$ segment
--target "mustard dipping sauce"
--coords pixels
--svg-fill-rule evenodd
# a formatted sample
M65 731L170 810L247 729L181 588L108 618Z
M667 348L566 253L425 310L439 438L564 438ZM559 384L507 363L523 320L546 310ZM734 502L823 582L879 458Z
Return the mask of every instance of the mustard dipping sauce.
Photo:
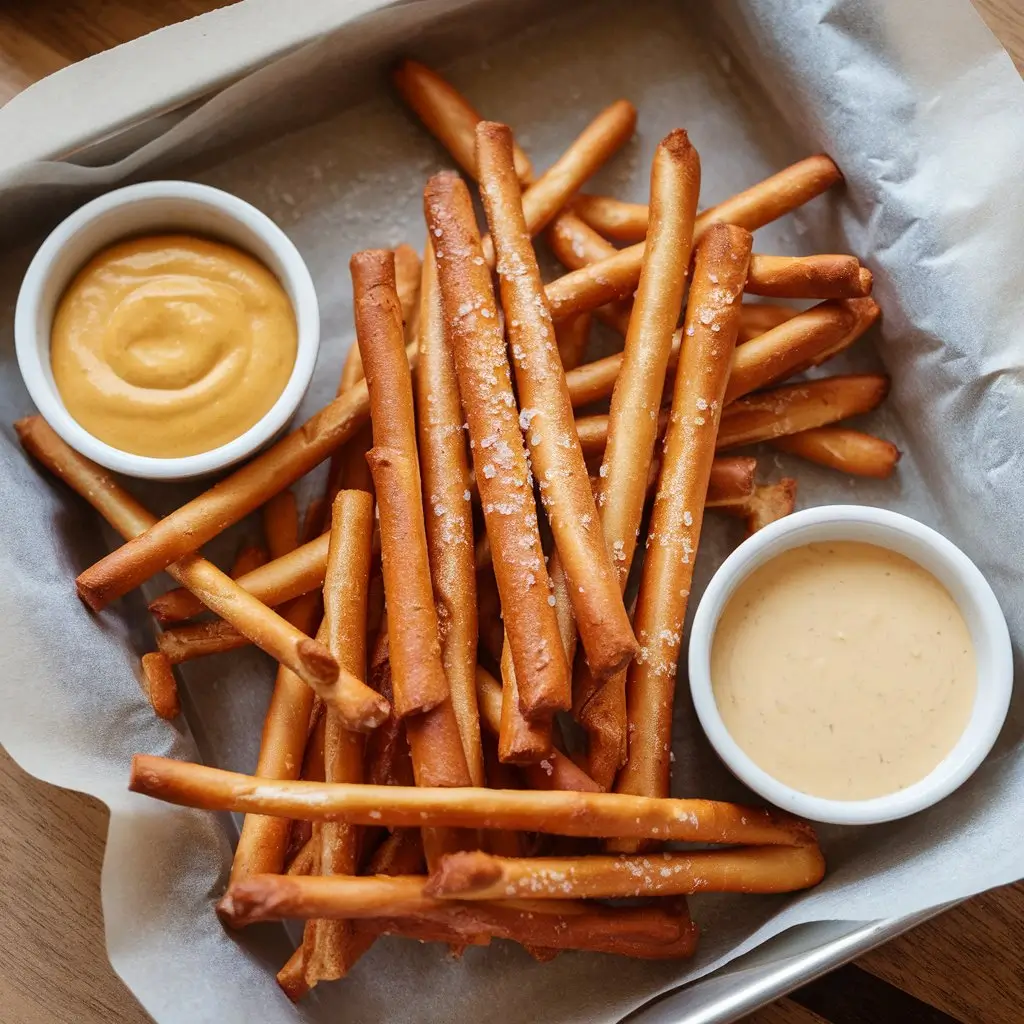
M127 239L97 253L76 276L58 304L51 331L51 363L56 386L71 417L98 439L129 454L171 459L210 451L242 435L269 411L285 388L297 358L297 325L292 305L276 277L258 260L230 245L190 236L171 234Z
M910 559L887 549L859 542L814 543L783 552L750 574L731 596L716 627L711 654L712 689L724 724L738 745L768 774L804 794L839 800L860 800L891 794L923 779L946 757L968 726L977 685L975 653L967 625L953 598L937 579Z

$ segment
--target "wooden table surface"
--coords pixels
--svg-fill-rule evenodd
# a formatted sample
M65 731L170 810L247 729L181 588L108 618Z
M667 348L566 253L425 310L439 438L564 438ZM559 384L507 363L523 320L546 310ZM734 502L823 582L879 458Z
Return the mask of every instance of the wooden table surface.
M0 1024L142 1024L150 1019L115 975L107 961L99 899L99 877L107 824L106 809L95 800L51 787L26 775L0 750L0 867ZM1020 1024L1024 1019L1024 883L979 896L807 988L747 1018L744 1024L937 1024L954 1020L969 1024ZM45 0L23 2L0 7L0 102L64 65L169 23L227 4L228 0ZM1024 73L1024 0L974 0L978 9Z

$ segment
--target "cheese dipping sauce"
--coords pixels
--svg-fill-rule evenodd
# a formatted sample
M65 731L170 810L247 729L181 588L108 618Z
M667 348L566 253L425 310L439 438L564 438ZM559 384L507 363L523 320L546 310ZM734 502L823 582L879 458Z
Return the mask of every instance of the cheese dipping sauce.
M101 251L80 271L60 300L51 332L51 363L56 386L70 415L98 439L122 451L162 459L208 452L242 435L270 410L287 385L297 354L297 325L292 305L278 280L260 261L226 244L182 235L132 238Z
M814 543L782 553L747 576L730 598L717 625L711 652L711 685L722 720L735 741L760 768L788 786L814 796L839 800L860 800L890 794L923 779L946 757L967 727L976 691L975 653L967 626L953 598L934 576L909 559L890 550L859 542Z

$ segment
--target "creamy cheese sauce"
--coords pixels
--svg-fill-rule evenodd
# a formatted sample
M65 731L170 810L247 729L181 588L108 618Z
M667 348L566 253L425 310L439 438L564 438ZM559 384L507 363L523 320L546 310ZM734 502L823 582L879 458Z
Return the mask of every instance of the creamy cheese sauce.
M976 658L966 622L951 596L933 575L900 554L869 544L853 542L814 543L782 553L746 577L729 600L717 625L712 647L711 673L714 696L726 727L742 749L767 773L793 788L815 796L841 800L867 799L895 792L923 779L953 748L969 721L976 690Z

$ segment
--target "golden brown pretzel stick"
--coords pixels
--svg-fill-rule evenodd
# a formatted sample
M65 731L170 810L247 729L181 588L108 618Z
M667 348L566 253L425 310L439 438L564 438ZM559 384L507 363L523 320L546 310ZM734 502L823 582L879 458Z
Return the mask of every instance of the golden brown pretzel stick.
M557 259L571 271L614 255L617 250L600 235L586 224L569 209L563 209L553 220L546 235L549 246ZM596 309L595 314L604 322L624 335L628 329L628 322L631 311L631 301L611 302ZM562 320L560 326L567 322Z
M303 962L303 948L301 942L284 966L279 971L276 976L277 983L290 1001L296 1003L300 1000L310 991L310 986L306 983Z
M589 343L592 318L590 314L580 314L580 315L561 322L555 329L555 339L562 365L565 371L569 371L582 364Z
M301 848L288 865L284 873L292 875L305 875L314 873L318 855L315 841L311 838ZM268 872L272 874L281 872Z
M850 344L855 339L853 329L858 321L856 310L841 300L829 300L802 312L737 349L734 356L724 401L728 402L783 379L818 360L824 353L835 354L841 343ZM868 299L847 301L873 302Z
M769 296L795 298L847 298L862 297L870 293L872 281L870 272L853 256L832 254L795 257L754 254L751 259L746 288L747 293ZM558 320L628 298L635 289L643 259L644 243L638 243L600 261L570 272L547 285L546 292L553 318Z
M365 422L370 410L365 386L361 382L316 414L307 422L209 490L163 518L82 573L77 580L79 594L95 611L131 590L184 555L195 550L257 508L321 462Z
M143 655L141 659L141 686L147 699L158 716L168 720L175 718L180 712L180 706L177 685L170 662L162 652L152 652Z
M602 534L587 471L575 432L572 408L535 255L529 238L512 161L512 135L507 126L482 121L477 127L477 162L484 208L494 241L502 302L521 407L520 425L524 427L532 464L568 586L577 626L591 670L601 679L628 665L637 647L623 603L619 581Z
M368 783L376 785L414 785L414 779L404 723L393 714L383 724L368 737L365 752L365 778ZM374 689L388 700L392 700L392 693L386 617L385 612L376 637L369 665L369 680Z
M240 884L229 896L240 922L248 922L315 915L386 920L388 925L378 930L404 932L410 924L443 926L444 931L428 933L426 937L450 941L453 936L476 943L482 935L510 939L531 946L598 951L645 958L679 958L691 955L696 945L696 930L682 905L634 908L607 907L570 901L466 902L433 899L422 894L424 878L417 876L327 879L263 875Z
M423 890L425 895L463 900L501 900L509 898L552 899L579 898L602 899L684 895L707 892L772 893L788 892L813 886L823 878L825 864L819 848L814 844L796 847L749 847L689 853L669 853L633 856L604 856L513 858L495 856L478 850L449 854L431 874Z
M636 108L626 100L618 100L597 115L554 163L523 192L521 202L526 231L532 236L540 232L586 181L632 136L636 122ZM491 237L483 237L482 244L484 257L493 267L494 253ZM482 180L479 147L477 153L477 178ZM480 124L476 126L478 148Z
M605 541L611 551L619 575L620 590L624 590L635 549L645 502L647 478L658 430L658 411L663 391L675 325L679 317L690 259L695 211L700 180L699 159L684 131L676 130L658 145L652 165L651 182L652 218L636 297L624 348L622 368L610 402L608 437L599 474L598 508ZM581 667L574 681L573 710L595 745L600 736L602 751L616 751L614 758L605 758L603 769L588 761L588 773L603 787L611 782L611 760L617 768L625 754L625 705L616 698L624 689L623 681L616 678L604 701L593 706L588 717L586 707L602 681ZM622 740L615 742L614 729L621 729Z
M774 447L820 465L853 475L886 478L890 476L901 456L899 449L892 443L865 433L847 428L834 427L812 429L781 438L773 442Z
M530 787L536 789L558 789L597 792L601 788L567 756L552 747L545 758L540 762L521 765L521 770ZM502 707L502 685L484 669L478 666L476 678L482 722L493 735L499 735ZM545 740L550 741L549 731L545 731Z
M752 494L755 486L756 459L752 457L732 456L716 456L712 463L705 503L705 507L714 507L740 501Z
M222 620L213 620L167 629L157 636L157 647L169 660L172 665L249 646L251 642L229 623Z
M393 72L393 82L401 95L431 133L435 136L464 171L472 178L476 177L474 129L482 117L454 87L433 70L416 61L406 59ZM527 185L533 178L531 164L525 153L517 147L515 154L515 165L520 181Z
M328 879L263 875L240 884L228 897L238 919L245 923L289 917L306 918L316 915L350 918L407 918L435 925L443 925L464 939L474 940L481 934L552 948L587 949L641 957L674 958L692 954L697 933L681 905L635 908L615 908L570 901L465 902L435 899L422 894L424 879L418 876Z
M738 845L800 845L814 841L813 832L807 824L782 812L713 801L639 797L620 794L520 790L458 789L336 784L268 780L153 755L135 754L132 765L129 789L174 804L212 810L265 813L310 820L341 820L362 825L504 829L575 836L616 837Z
M684 337L650 525L634 623L641 649L627 676L628 757L616 781L616 791L649 796L668 796L673 704L678 658L714 456L716 435L739 325L739 304L752 243L751 233L741 228L716 223L705 234L698 246L684 321Z
M279 665L270 701L264 720L255 774L260 777L288 779L299 779L307 741L308 727L314 694L297 676L284 666ZM289 819L253 814L245 816L233 859L230 878L234 881L261 872L279 872L284 864L291 827ZM320 612L319 595L309 594L298 599L285 612L298 628L312 632L316 627Z
M539 716L568 705L568 668L561 645L554 610L548 602L549 580L544 561L530 476L489 270L483 260L468 188L455 174L448 172L431 177L425 192L425 213L434 244L448 341L454 352L462 405L468 421L485 520L511 653L520 687L520 701L525 712Z
M319 589L323 584L329 538L326 533L292 551L268 562L235 579L236 584L268 606L276 606L308 592ZM199 599L182 587L165 593L150 603L149 610L162 623L173 623L194 617L204 611L205 607Z
M472 785L484 785L480 730L474 675L477 655L477 607L471 500L466 500L471 486L458 387L452 356L445 343L443 315L433 254L428 242L423 267L419 340L420 358L416 379L418 440L426 517L426 535L434 598L437 605L442 660Z
M780 325L798 314L800 310L793 306L756 302L743 303L740 315L740 327L737 339L737 345L743 344Z
M821 254L809 256L775 256L761 255L751 260L751 270L746 287L747 293L782 298L855 298L869 295L873 284L871 272L860 264L856 257L847 255Z
M276 559L296 549L299 545L299 520L297 502L294 494L290 489L286 489L270 499L262 510L263 529L267 540L268 552L271 559Z
M358 678L366 675L366 620L368 587L372 560L371 546L374 521L374 502L371 495L361 490L342 490L333 501L331 538L324 592L324 619L329 648L343 667ZM351 926L341 921L309 920L305 927L303 963L307 982L312 985L321 980L334 980L346 974L360 953ZM363 738L348 730L332 709L326 708L324 746L325 782L362 782L363 773ZM320 845L317 869L322 876L353 875L357 872L360 836L356 827L338 822L323 822L318 825Z
M171 576L188 587L204 604L229 621L252 642L290 668L327 700L344 700L344 681L339 674L337 664L327 650L243 590L216 566L197 555L187 555L165 568ZM92 504L122 536L129 538L140 534L156 522L156 518L120 487L109 474L68 447L39 416L19 420L15 425L21 443L28 452Z
M377 493L386 601L402 613L388 616L389 640L395 713L401 718L429 710L448 698L448 684L441 661L437 617L431 586L417 450L411 373L404 349L400 306L395 289L394 254L385 250L370 250L354 254L351 261L357 336L371 401L374 447L367 455Z
M825 191L843 177L832 160L823 153L800 161L702 213L697 220L697 237L701 236L713 222L729 223L753 231L787 214ZM644 204L624 202L607 196L579 195L573 204L573 209L586 223L606 237L622 242L635 242L644 238L647 230L648 208Z
M776 483L757 487L749 499L737 505L723 506L722 510L730 515L745 519L748 536L794 511L797 488L797 480L786 477Z
M236 581L242 576L264 565L268 560L268 552L263 548L256 545L245 545L239 549L232 564L229 575ZM188 591L181 591L187 594Z
M517 678L506 634L502 639L502 647L498 660L502 681L502 699L501 722L498 735L498 753L500 762L525 765L538 762L548 756L552 748L552 719L550 715L529 717L524 712Z
M757 443L808 429L824 426L849 417L865 413L876 407L885 397L889 388L888 377L876 374L865 374L828 377L779 387L740 399L724 410L719 431L718 450L740 445Z

